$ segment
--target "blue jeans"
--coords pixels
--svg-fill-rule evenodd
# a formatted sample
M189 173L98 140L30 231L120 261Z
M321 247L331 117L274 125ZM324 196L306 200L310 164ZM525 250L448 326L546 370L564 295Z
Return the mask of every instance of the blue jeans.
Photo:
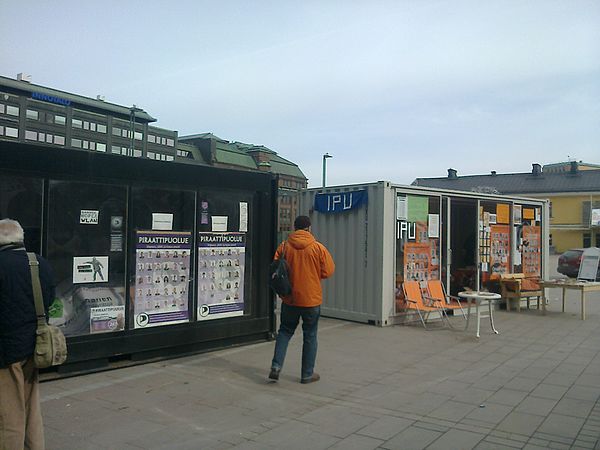
M317 352L317 337L318 321L320 314L320 306L312 307L304 307L292 306L282 303L281 310L281 322L278 334L276 340L276 344L271 368L282 369L289 342L295 331L298 325L300 317L302 317L303 341L301 378L306 379L311 378L313 374Z

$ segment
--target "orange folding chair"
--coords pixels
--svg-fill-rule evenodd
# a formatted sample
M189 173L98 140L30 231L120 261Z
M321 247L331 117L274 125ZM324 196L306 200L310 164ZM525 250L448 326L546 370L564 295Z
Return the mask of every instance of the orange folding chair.
M428 294L426 298L434 302L438 302L438 306L445 309L452 310L460 310L464 319L466 319L466 314L458 298L446 294L444 287L441 280L427 280L427 290Z
M420 283L417 281L405 281L403 284L403 288L405 299L405 309L409 310L413 310L417 312L424 328L428 329L426 324L429 317L432 312L439 312L442 320L446 320L447 324L451 327L449 320L444 309L439 307L439 302L435 302L429 305L424 302L421 290Z

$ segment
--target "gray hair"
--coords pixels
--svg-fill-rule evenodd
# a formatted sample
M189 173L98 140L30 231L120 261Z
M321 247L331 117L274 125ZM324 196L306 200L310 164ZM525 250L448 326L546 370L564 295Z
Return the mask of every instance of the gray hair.
M20 224L16 221L11 219L2 219L0 222L0 245L13 244L22 244L24 241L24 233L23 229Z

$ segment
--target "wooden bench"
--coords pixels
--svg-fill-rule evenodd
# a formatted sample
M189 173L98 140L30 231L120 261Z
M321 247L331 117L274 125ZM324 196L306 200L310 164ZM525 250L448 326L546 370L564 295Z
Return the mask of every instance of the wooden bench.
M510 311L510 306L512 301L516 300L517 306L517 311L520 312L521 308L521 299L527 299L527 310L530 306L530 299L534 296L537 300L537 310L540 306L540 301L543 297L543 291L539 284L539 278L528 278L522 273L515 273L513 274L502 274L500 278L501 294L502 298L506 300L506 305L507 311Z

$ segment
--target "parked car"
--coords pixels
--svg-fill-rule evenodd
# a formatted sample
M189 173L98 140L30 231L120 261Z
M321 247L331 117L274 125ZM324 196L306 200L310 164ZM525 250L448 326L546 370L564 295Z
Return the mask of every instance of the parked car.
M583 253L585 249L581 248L575 249L570 249L560 255L558 259L558 264L557 271L560 273L572 278L576 278L578 275ZM600 279L600 268L599 266L597 277L597 279Z

